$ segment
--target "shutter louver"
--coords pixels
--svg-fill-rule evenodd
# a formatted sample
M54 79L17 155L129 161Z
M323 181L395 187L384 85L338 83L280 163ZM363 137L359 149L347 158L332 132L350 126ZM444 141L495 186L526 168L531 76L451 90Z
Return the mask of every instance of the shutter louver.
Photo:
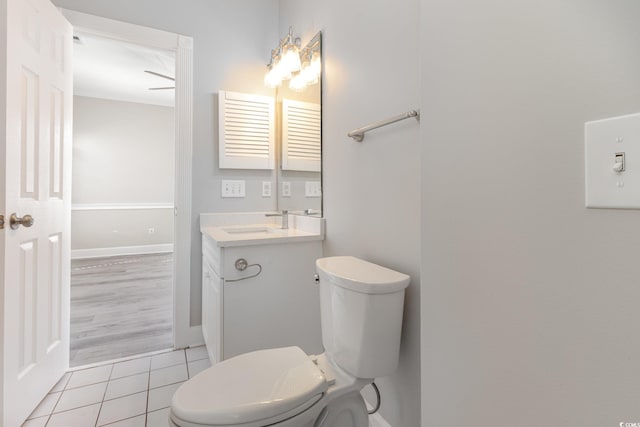
M321 172L321 110L319 104L306 103L284 99L282 104L283 112L283 133L282 170L288 170Z
M270 97L224 91L219 91L219 167L234 169L273 169L275 160L274 147L275 136L274 125L274 100Z

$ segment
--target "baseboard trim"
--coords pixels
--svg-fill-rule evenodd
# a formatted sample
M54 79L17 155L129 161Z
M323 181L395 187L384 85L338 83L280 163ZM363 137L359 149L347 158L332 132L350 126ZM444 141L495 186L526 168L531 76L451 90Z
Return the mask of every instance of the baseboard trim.
M113 256L132 255L163 253L168 253L173 252L173 244L156 244L152 245L146 245L119 247L101 248L79 249L71 250L71 259L76 259L93 258Z
M379 414L381 413L376 413L372 415L369 415L369 427L391 427L391 425ZM373 407L365 398L365 402L368 410L371 410Z
M157 204L149 203L147 204L78 204L72 205L71 210L74 211L96 211L119 210L143 210L170 209L174 209L174 204L158 203Z

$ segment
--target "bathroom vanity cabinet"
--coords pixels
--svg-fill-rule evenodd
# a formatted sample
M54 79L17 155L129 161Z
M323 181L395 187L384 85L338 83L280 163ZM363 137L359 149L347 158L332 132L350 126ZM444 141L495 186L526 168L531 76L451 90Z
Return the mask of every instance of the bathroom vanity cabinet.
M203 261L202 286L202 330L211 362L215 363L242 353L263 349L297 345L310 355L322 353L320 322L319 289L314 280L316 259L322 256L322 239L265 239L260 245L253 241L246 245L236 242L231 246L226 246L224 241L214 239L211 234L203 229L202 240ZM236 262L240 259L245 259L249 266L241 271L236 268Z

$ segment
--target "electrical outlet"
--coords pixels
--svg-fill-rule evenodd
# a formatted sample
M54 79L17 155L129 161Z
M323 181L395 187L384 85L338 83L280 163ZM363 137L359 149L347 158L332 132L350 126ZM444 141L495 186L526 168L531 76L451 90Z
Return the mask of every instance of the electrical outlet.
M271 181L263 181L262 184L262 196L265 197L271 197Z
M245 180L222 180L221 185L221 197L226 198L245 198Z
M283 181L282 184L282 197L291 197L291 182L285 181Z
M148 228L148 234L155 234L155 228Z

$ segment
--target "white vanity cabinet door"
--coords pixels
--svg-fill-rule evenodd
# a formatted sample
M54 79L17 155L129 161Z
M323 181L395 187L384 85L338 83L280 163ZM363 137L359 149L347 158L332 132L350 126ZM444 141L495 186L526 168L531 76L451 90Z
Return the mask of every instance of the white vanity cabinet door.
M264 349L293 346L299 346L309 354L319 354L323 351L321 339L319 298L319 290L314 281L315 267L315 260L322 256L322 241L223 248L222 267L224 280L223 325L224 359L248 352ZM252 275L257 271L257 267L250 267L241 272L236 270L234 265L237 258L245 258L249 264L262 264L262 272L256 277L229 283L226 279L236 279Z
M221 251L210 238L203 236L202 243L202 328L203 336L211 363L214 364L224 359L223 352L223 282L218 272L221 271Z
M210 361L214 364L240 354L263 349L292 346L299 346L309 354L319 354L323 352L320 324L319 291L314 279L316 259L322 257L322 241L312 241L278 244L229 247L218 248L210 237L203 235L202 330ZM250 265L261 264L262 270L258 276L252 277L259 269L253 265L242 271L235 269L235 261L244 258Z
M222 346L223 330L222 332L223 302L223 282L205 259L203 262L203 288L202 311L202 329L204 338L210 361L213 364L223 360Z

